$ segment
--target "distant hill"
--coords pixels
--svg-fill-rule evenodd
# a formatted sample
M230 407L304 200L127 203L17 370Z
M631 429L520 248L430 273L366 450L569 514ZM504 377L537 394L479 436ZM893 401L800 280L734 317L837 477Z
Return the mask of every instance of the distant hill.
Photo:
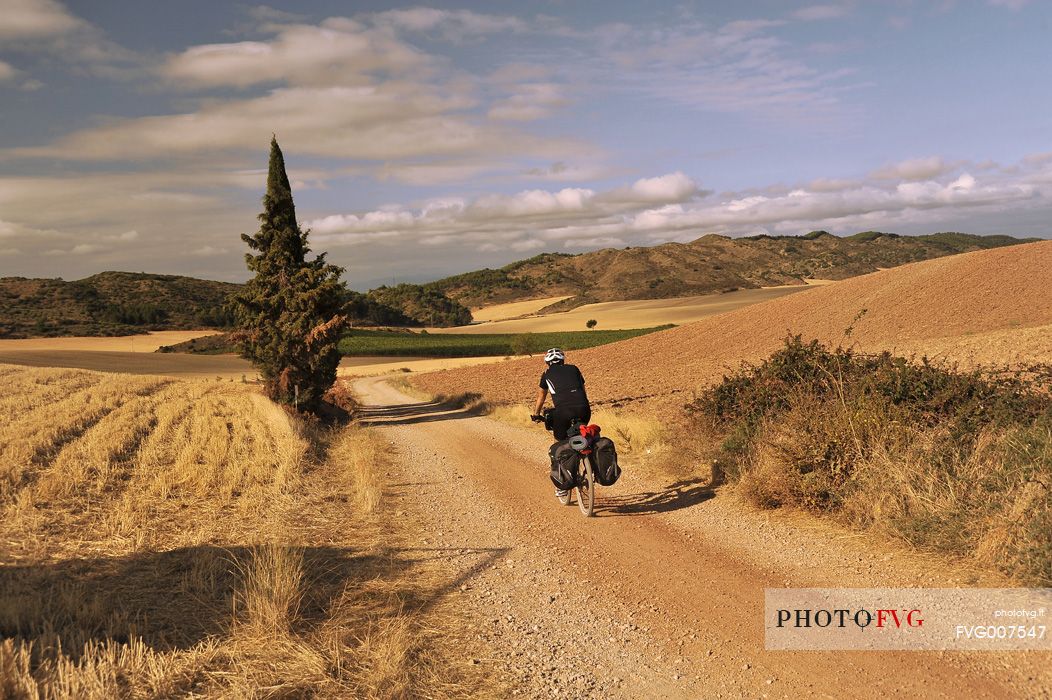
M714 383L743 361L757 362L780 347L789 332L832 344L845 343L845 328L854 327L849 342L866 351L890 350L905 356L915 355L966 363L1027 365L1049 362L1052 354L1049 332L1052 316L1052 240L1022 246L982 251L904 266L748 306L654 334L573 353L572 360L588 377L590 398L595 404L636 402L677 412L696 390ZM420 376L413 382L433 394L470 390L481 393L488 402L503 403L521 402L522 390L537 379L536 359L448 370ZM640 371L640 358L659 358Z
M375 289L365 294L347 291L348 310L357 324L383 326L456 326L471 322L469 308L532 298L571 296L545 311L563 310L598 301L669 298L775 285L802 284L808 278L843 279L920 260L1038 240L950 233L910 236L868 231L843 238L817 231L801 236L757 236L738 239L709 234L690 243L602 250L575 255L548 253L502 267L465 273L424 285L405 284ZM151 330L229 327L233 319L226 300L241 285L180 276L106 271L81 280L0 278L0 338L83 335L127 335Z
M68 336L113 336L134 334L154 330L229 328L234 319L228 303L230 295L240 289L242 285L180 276L141 273L105 272L81 280L0 278L0 338ZM392 326L461 325L471 322L470 310L438 291L414 285L400 285L392 288L382 287L365 294L347 291L348 310L356 324Z
M121 272L105 272L76 281L54 279L0 278L0 337L6 338L79 335L126 335L161 329L221 328L230 324L232 317L226 307L228 297L239 285L180 276Z
M909 263L959 253L1036 241L999 235L983 236L958 233L942 233L914 236L868 231L841 238L824 231L815 231L802 236L758 236L734 238L711 234L689 243L668 243L650 247L607 249L575 255L547 253L497 269L485 269L446 278L427 285L472 308L533 298L571 295L569 299L549 307L545 311L564 310L592 302L679 297L766 286L801 284L808 278L839 280Z

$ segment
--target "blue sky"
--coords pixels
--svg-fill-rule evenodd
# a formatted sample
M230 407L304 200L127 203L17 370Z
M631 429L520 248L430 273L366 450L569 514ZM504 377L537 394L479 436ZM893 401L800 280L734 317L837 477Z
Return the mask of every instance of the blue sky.
M404 280L420 281L542 253L691 240L705 234L800 234L819 227L841 234L871 229L909 233L954 230L1049 237L1052 185L1051 4L1024 0L698 3L547 2L415 5L374 2L168 3L125 0L0 0L0 275L80 277L107 269L145 270L235 280L246 278L239 234L255 229L270 134L276 132L287 157L301 220L312 228L313 247L347 268L352 287Z

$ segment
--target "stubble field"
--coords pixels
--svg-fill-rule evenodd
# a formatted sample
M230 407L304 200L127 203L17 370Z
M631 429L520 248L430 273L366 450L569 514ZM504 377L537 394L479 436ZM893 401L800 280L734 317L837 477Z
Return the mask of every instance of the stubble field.
M428 687L435 696L462 696L478 689L446 659L436 636L451 625L427 576L397 550L398 530L379 516L383 458L369 432L354 429L335 431L298 422L248 385L0 365L1 410L7 418L0 436L0 698L168 697L185 695L371 697L405 694L410 687Z

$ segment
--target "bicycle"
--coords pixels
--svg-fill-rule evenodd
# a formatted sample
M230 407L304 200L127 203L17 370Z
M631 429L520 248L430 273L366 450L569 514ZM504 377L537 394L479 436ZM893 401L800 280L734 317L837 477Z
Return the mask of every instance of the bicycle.
M562 506L570 503L572 494L576 494L578 505L581 513L587 517L594 517L595 485L594 475L596 467L594 454L592 450L593 439L582 434L581 428L585 425L575 418L571 423L568 433L570 446L580 454L579 468L574 487L558 498ZM553 431L550 418L551 409L546 409L542 416L534 416L530 417L536 422L543 421L547 430ZM580 465L584 467L581 474Z

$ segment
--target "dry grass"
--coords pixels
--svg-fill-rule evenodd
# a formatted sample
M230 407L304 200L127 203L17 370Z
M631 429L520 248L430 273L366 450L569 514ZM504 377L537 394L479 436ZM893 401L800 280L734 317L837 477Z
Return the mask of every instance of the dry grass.
M1052 371L1036 366L1023 373L965 371L926 362L913 362L887 354L867 355L841 349L829 350L816 342L805 344L796 336L761 365L743 368L693 403L698 426L709 433L694 440L708 443L727 473L738 479L743 496L763 507L794 506L899 537L920 548L965 556L1026 583L1045 585L1052 581L1052 547L1047 536L1052 526L1052 408L1047 381Z
M387 453L382 444L371 430L366 429L346 430L335 440L329 452L331 461L343 469L345 480L352 485L356 505L364 513L373 513L380 504L383 491L383 479L379 472L388 458Z
M0 367L0 376L12 390L0 400L9 419L0 434L0 698L90 698L200 696L249 697L460 697L478 695L484 681L478 670L450 660L458 652L441 638L459 634L458 622L444 602L440 583L415 574L413 560L399 553L398 523L387 520L382 508L384 450L371 432L352 429L334 432L300 423L246 385L228 382L180 381L56 369Z
M654 417L620 412L609 409L601 409L592 412L591 423L601 425L602 433L615 441L619 451L632 452L639 454L650 454L660 449L664 438L663 433L664 425ZM530 424L531 410L522 404L497 406L490 409L487 414L493 418L509 424L524 426Z

